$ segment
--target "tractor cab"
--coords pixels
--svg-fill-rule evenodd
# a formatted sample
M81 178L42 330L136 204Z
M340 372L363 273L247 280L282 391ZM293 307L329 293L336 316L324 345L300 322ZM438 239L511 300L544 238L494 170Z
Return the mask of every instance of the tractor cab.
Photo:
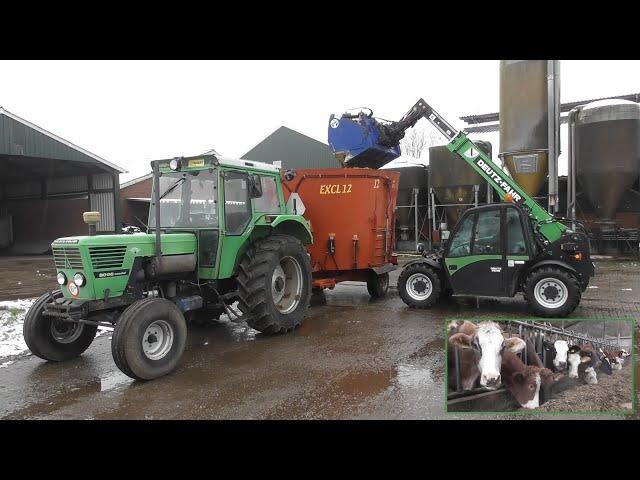
M211 279L227 278L233 275L238 251L256 227L266 222L265 214L286 214L279 171L275 166L265 163L226 159L206 155L192 158L179 158L157 162L157 173L153 184L152 201L149 214L149 231L156 231L157 215L161 233L190 232L197 236L198 254L198 278ZM155 208L159 204L159 213Z

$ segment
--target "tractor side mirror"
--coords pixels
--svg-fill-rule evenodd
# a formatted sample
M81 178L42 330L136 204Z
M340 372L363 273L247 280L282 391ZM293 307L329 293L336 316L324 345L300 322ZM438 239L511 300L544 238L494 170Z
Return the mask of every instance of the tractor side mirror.
M262 185L259 176L252 175L248 177L248 181L250 198L260 198L263 194L262 189Z
M425 249L424 244L420 243L418 243L417 248L418 253L423 253Z

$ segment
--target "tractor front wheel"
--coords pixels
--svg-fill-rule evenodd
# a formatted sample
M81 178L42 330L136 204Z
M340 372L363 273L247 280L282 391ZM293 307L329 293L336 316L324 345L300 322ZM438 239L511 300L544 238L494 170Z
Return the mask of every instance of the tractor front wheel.
M130 377L139 380L150 380L170 373L176 366L182 355L186 344L187 328L185 319L179 308L171 301L161 298L150 298L136 301L132 304L122 313L117 322L113 333L111 346L113 359L120 370Z
M57 318L43 315L45 305L63 296L60 290L45 294L38 298L27 312L23 326L23 334L25 342L34 355L48 361L66 361L81 355L90 345L95 338L97 326L93 325L71 322Z
M311 266L308 254L300 241L292 236L275 234L259 240L249 247L239 265L237 278L239 299L238 306L250 327L267 334L286 333L300 325L309 306L312 286Z

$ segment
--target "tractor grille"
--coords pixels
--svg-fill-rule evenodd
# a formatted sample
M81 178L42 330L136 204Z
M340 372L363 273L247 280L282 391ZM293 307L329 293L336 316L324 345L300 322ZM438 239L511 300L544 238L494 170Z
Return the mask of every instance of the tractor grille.
M82 269L83 267L82 260L80 254L79 248L75 247L52 247L54 262L57 269Z
M127 246L106 246L104 247L90 247L89 251L92 264L94 270L108 269L113 268L120 268L123 264Z

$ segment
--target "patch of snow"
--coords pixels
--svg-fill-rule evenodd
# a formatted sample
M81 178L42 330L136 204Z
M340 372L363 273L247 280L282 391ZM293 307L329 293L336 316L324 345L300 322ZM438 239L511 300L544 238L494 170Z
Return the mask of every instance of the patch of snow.
M596 289L600 287L597 286L588 286L589 289Z
M16 361L7 361L0 364L0 368L6 368L10 365L14 363Z
M625 291L632 291L632 288L623 288L620 290Z
M29 299L22 299L6 301L0 301L0 358L11 356L18 355L26 351L27 347L23 338L23 328L24 318L28 310L36 299L33 298Z
M19 355L28 351L28 349L23 337L23 328L24 318L28 310L37 298L35 298L4 301L0 301L0 359L7 357ZM105 327L98 327L97 337L113 330Z

